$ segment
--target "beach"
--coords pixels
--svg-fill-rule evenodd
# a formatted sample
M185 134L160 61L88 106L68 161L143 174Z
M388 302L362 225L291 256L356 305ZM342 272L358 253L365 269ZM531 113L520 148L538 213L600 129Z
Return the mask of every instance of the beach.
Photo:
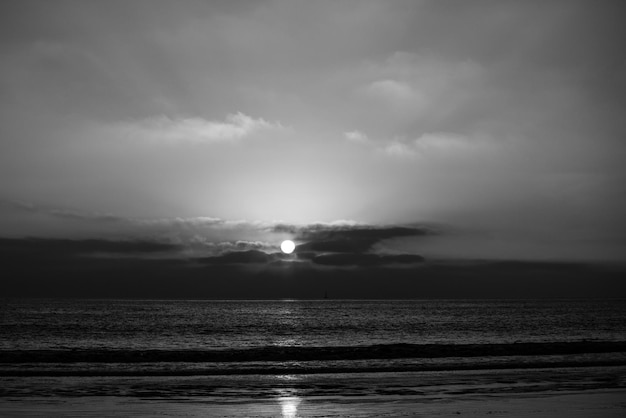
M146 417L158 416L165 417L349 417L456 417L460 416L477 417L483 416L496 417L522 417L550 418L563 417L584 418L589 417L622 418L626 408L623 401L626 391L606 391L571 393L517 398L494 396L487 399L469 399L447 402L426 403L406 400L387 402L378 399L358 400L349 399L333 400L294 401L289 397L268 401L254 401L237 404L207 404L201 401L189 402L130 400L122 398L86 398L52 401L48 399L34 399L28 402L1 402L0 413L8 417L80 417L113 416Z
M622 417L626 411L626 366L604 367L568 367L560 368L381 373L347 373L303 375L262 375L103 377L2 377L3 395L0 399L0 415L10 417L52 416L59 417L131 416L136 417L162 416L167 417L365 417L442 416L541 417Z

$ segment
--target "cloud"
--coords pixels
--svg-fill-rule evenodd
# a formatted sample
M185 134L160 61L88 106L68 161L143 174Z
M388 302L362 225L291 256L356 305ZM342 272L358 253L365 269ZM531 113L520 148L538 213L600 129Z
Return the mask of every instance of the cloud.
M433 228L422 226L417 227L397 226L381 226L340 224L336 225L324 224L317 224L298 226L280 224L275 226L275 232L289 232L298 243L296 253L307 259L312 258L314 254L332 253L359 254L368 252L377 244L384 240L402 237L415 237L433 235L440 233Z
M366 143L370 140L369 139L366 134L357 130L346 132L345 131L344 135L346 139L352 142L357 143Z
M452 132L426 132L411 140L405 135L396 136L391 139L381 139L373 140L359 130L349 132L345 132L344 136L350 142L368 147L377 152L392 157L411 159L417 157L469 157L473 155L491 154L508 146L514 145L515 141L509 137L500 137L497 142L491 135L476 133L464 135Z
M68 219L83 220L89 220L111 222L122 221L124 218L109 214L94 212L84 212L68 209L58 208L33 204L33 203L19 200L5 199L0 199L0 208L8 209L12 211L24 212L36 214L41 214L53 217Z
M5 206L26 215L25 221L31 225L34 218L55 226L52 232L38 236L51 239L68 238L68 231L75 231L71 238L79 242L85 242L89 239L120 242L137 241L154 243L172 246L167 252L174 257L191 259L207 257L219 257L232 253L255 251L271 254L277 253L279 244L283 239L292 239L297 242L296 256L306 259L305 253L310 253L314 256L329 253L352 254L385 251L384 248L374 247L382 241L396 238L421 237L441 234L439 229L424 225L399 226L393 225L369 225L347 220L324 223L302 224L238 220L232 221L212 217L136 218L85 212L41 206L26 202L0 201ZM233 261L233 255L224 259L212 260L216 263ZM102 253L116 253L108 248L93 250Z
M417 98L417 94L409 84L399 81L391 79L385 79L383 80L378 80L371 83L366 87L366 92L373 96L392 102L407 102Z
M405 143L398 140L394 140L382 147L382 151L387 155L394 157L406 158L410 158L414 157L417 153L415 148L410 144Z
M351 225L346 223L332 224L318 224L307 225L276 224L273 228L274 233L288 233L297 241L302 243L298 245L293 256L286 255L276 251L276 245L256 242L215 243L213 247L218 248L214 256L193 258L203 264L219 265L240 264L265 264L286 261L295 261L330 266L378 266L421 263L425 259L419 254L378 254L370 252L376 244L387 239L425 236L439 233L433 228L423 227L392 226L380 227L364 225Z
M83 265L91 260L112 260L118 259L131 260L171 260L212 265L258 264L280 263L289 260L308 261L316 264L332 266L360 266L400 264L412 264L422 262L424 257L413 254L382 255L358 252L367 248L352 247L357 252L343 251L345 248L337 248L337 252L327 251L306 253L301 251L293 256L285 255L264 243L243 241L233 242L210 243L204 252L190 253L188 246L174 243L142 240L68 239L49 239L35 238L13 239L0 238L0 255L14 264L51 263L69 268L76 263Z
M424 262L424 258L420 255L412 254L386 255L352 253L345 253L341 254L326 254L315 256L312 260L313 263L322 265L335 266L375 266L399 264L403 264L407 265L420 263Z
M277 249L277 243L271 244L273 234L271 230L277 223L240 220L226 220L209 216L151 218L131 217L37 204L20 200L0 199L0 223L3 227L3 236L22 237L32 236L44 238L65 238L81 240L91 238L111 240L146 240L170 243L183 246L201 253L220 253L231 250L258 249Z
M273 258L270 254L257 250L249 250L247 251L236 251L228 252L218 256L204 258L196 260L202 263L211 264L265 264L273 260Z
M484 149L487 144L486 140L475 136L472 138L458 134L441 132L425 133L412 142L412 146L421 153L465 153Z
M136 139L160 141L169 143L188 142L203 143L226 142L245 138L262 131L273 130L282 130L286 128L279 122L269 122L262 118L255 119L239 112L235 114L228 114L224 121L212 121L197 117L191 118L171 118L163 115L129 122L124 122L116 124L116 130L126 137Z
M457 114L466 112L469 107L477 104L470 102L484 77L485 70L480 63L464 58L443 56L434 52L423 52L418 53L400 49L382 59L365 61L351 72L358 75L350 78L358 80L354 91L362 117L358 123L364 124L369 132L377 132L381 135L395 136L399 130L409 132L409 136L414 136L422 129L441 129L451 125L456 130Z
M248 241L242 240L232 241L212 242L208 237L196 236L190 240L189 245L198 247L199 252L209 253L219 255L237 251L257 251L272 252L278 250L278 245L267 242L257 241Z
M41 259L60 259L69 257L102 255L125 256L142 256L154 254L161 255L181 251L183 247L170 243L141 240L119 240L85 239L76 240L66 239L44 239L36 238L12 239L0 238L0 253L8 259L19 258L23 257L26 263Z
M487 229L534 229L548 239L578 230L583 238L624 240L624 115L625 65L620 41L626 28L618 18L620 3L595 7L589 2L553 2L540 9L527 2L443 4L439 2L368 2L306 7L240 2L194 2L191 7L141 3L121 9L108 5L60 5L31 7L18 1L3 6L0 123L0 190L28 199L83 208L87 213L70 210L24 212L0 220L2 235L142 237L207 243L271 242L262 226L191 217L199 214L238 219L330 220L339 217L395 223L424 219ZM282 123L299 125L294 141L255 141L263 137L281 137ZM497 148L507 135L519 141L512 149ZM596 175L607 177L601 184L585 180ZM108 212L141 217L120 220ZM551 182L552 176L571 175L578 177ZM476 141L482 132L495 141Z
M406 158L410 159L417 157L440 158L469 158L479 155L493 155L506 144L507 141L501 139L499 144L491 138L485 135L469 135L467 136L453 133L441 132L436 132L432 133L425 133L413 140L407 140L399 137L389 141L382 141L377 144L377 150L382 153L391 157Z
M433 229L426 227L384 226L360 225L335 225L315 224L301 228L298 233L297 237L301 239L319 240L330 239L369 239L377 241L402 236L417 236L430 235L436 233Z
M382 266L405 265L413 265L425 262L424 257L416 254L381 254L353 252L346 252L317 254L313 252L302 252L296 254L299 265L303 265L302 262L307 261L319 265L338 267L343 266L355 266L359 267ZM216 265L255 264L261 264L280 263L286 260L295 261L290 256L279 252L269 253L258 250L249 250L245 251L231 251L215 256L193 259L201 264Z

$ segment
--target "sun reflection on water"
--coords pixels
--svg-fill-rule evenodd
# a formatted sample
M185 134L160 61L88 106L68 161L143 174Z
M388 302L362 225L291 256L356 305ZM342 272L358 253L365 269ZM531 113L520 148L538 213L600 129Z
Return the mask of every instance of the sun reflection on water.
M296 396L290 396L286 397L280 397L279 399L281 406L282 418L297 418L297 412L298 406L301 402L301 398Z
M296 418L298 415L298 407L302 400L301 396L297 396L298 390L295 388L283 387L285 388L277 389L278 395L277 399L281 408L281 418ZM280 381L287 382L301 379L300 377L295 375L279 375L275 377Z

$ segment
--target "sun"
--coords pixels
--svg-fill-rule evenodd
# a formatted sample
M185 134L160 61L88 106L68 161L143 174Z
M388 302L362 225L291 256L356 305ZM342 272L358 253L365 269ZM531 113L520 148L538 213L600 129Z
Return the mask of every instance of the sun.
M295 244L293 241L289 240L285 240L281 243L280 247L283 253L287 254L291 254L294 250L295 248Z

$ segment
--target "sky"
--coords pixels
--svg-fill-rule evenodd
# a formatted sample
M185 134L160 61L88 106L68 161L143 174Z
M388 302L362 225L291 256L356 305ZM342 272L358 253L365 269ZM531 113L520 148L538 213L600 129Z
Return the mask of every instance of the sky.
M626 246L626 142L626 59L622 4L618 1L297 1L25 1L2 2L0 6L0 239L133 241L177 246L186 257L216 257L235 251L277 252L282 239L292 238L298 245L311 246L311 230L340 231L340 240L353 242L352 232L377 235L351 249L355 255L420 255L430 259L491 259L623 262ZM415 233L390 235L399 226Z

